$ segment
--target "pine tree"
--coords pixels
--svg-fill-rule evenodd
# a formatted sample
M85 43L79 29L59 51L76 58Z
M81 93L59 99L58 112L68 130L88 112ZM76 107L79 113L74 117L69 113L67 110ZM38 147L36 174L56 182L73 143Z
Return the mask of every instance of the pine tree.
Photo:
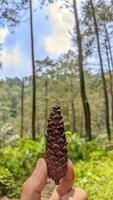
M79 59L79 66L80 82L80 90L83 106L84 109L85 123L86 136L88 140L91 140L92 139L91 128L91 115L90 108L88 100L86 93L85 82L84 74L83 65L83 52L82 43L81 34L79 20L78 16L77 7L76 0L73 0L74 15L76 24L77 37L77 41L78 49L79 56L78 61Z

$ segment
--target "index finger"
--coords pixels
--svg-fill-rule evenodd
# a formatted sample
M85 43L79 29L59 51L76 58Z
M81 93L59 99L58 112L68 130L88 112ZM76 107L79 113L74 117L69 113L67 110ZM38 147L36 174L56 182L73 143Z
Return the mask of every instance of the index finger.
M47 175L47 163L46 165L45 159L41 158L40 158L37 163L35 168L32 174L32 177L34 181L35 186L37 187L40 192L44 187L46 185L47 179L48 178Z
M27 193L28 193L28 191L32 193L33 192L41 192L45 185L46 185L47 179L47 168L45 160L42 158L40 158L37 163L35 168L32 174L26 181L24 184L24 194L26 189Z

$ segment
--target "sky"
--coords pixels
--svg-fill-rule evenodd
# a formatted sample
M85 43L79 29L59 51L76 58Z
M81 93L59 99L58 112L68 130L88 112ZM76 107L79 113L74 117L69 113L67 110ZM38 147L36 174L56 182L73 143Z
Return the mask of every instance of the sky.
M51 58L55 58L62 54L66 53L72 46L69 31L71 31L74 25L74 20L73 16L70 12L65 9L59 9L59 3L57 4L51 4L46 8L40 10L38 5L37 0L33 0L33 11L34 9L33 15L34 37L34 39L35 59L42 59L48 56ZM14 33L13 34L8 30L7 26L3 27L0 28L0 43L2 43L2 49L1 53L0 60L3 64L3 68L0 72L0 79L8 77L17 77L21 78L22 77L31 75L31 60L30 37L29 20L28 22L24 22L19 25L16 28ZM79 10L80 6L81 0L77 0L77 5Z

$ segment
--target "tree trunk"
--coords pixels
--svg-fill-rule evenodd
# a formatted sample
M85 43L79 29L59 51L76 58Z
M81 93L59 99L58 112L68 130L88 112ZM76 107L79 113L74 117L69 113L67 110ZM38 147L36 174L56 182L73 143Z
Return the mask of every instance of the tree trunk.
M35 131L36 127L36 80L35 71L35 67L34 52L34 45L33 30L33 22L32 7L32 0L30 0L30 25L31 41L31 48L32 64L32 137L35 141L36 137L36 129Z
M74 134L76 131L76 118L75 109L73 97L74 90L73 89L73 81L71 75L72 77L72 73L70 76L71 90L72 99L71 103L72 113L72 130Z
M113 84L112 86L113 82L112 75L110 64L109 52L107 42L105 38L105 45L107 60L109 75L109 80L110 88L111 102L111 117L112 115L111 119L113 125Z
M98 52L100 62L101 72L102 80L103 84L103 88L105 101L105 112L106 126L108 138L108 140L111 140L111 134L109 120L109 109L108 96L107 91L106 82L104 74L103 62L101 53L100 42L98 27L97 21L96 19L95 10L93 5L93 1L91 0L90 0L90 2L92 10L93 18L94 22L95 32L97 42Z
M80 117L80 138L84 137L83 136L83 127L84 129L83 124L84 120L83 115L81 112Z
M110 41L109 35L107 29L105 22L104 21L104 26L106 37L107 43L108 41L108 46L110 57L112 68L112 72L113 70L113 58L111 46Z
M73 100L71 104L72 110L72 120L73 118L72 125L72 130L74 134L76 131L76 122L75 111L74 102Z
M45 83L45 129L46 131L46 126L48 114L48 78L46 78Z
M85 124L86 136L88 140L91 140L92 139L91 130L91 116L90 109L87 97L86 95L85 86L84 74L83 67L83 53L82 46L81 35L80 31L79 22L77 10L76 0L73 0L74 12L76 24L77 38L78 47L79 55L79 65L80 81L80 89L82 101L84 110L85 120Z
M23 138L24 126L24 80L22 80L22 84L21 88L22 86L21 91L21 136L20 134L21 138Z
M67 104L67 120L69 124L69 131L70 129L70 123L71 125L70 120L70 115L69 108L69 104Z

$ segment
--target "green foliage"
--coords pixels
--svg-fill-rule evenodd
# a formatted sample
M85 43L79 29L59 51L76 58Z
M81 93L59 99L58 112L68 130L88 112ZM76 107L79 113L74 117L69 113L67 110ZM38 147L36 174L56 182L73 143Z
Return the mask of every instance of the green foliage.
M72 134L72 133L68 131L67 133L66 131L66 135L68 144L68 154L70 159L73 160L77 160L82 158L82 155L80 151L80 141L76 134Z
M43 133L45 130L45 114L47 99L48 103L47 110L49 115L49 111L53 105L57 103L61 105L63 117L65 122L65 126L67 130L73 130L73 114L75 114L76 131L84 136L84 118L82 104L79 89L79 85L78 62L74 57L75 53L70 51L67 54L58 59L58 63L54 61L54 67L49 66L49 71L47 70L48 66L42 64L40 73L37 76L36 87L38 87L37 94L37 108L36 113L37 111L36 128L38 133ZM12 129L12 131L7 133L8 136L20 135L21 121L21 80L16 78L12 79L7 78L6 80L1 80L0 83L0 128L4 127L8 124ZM92 129L94 136L100 135L105 129L104 123L105 125L103 102L104 102L102 90L102 83L100 77L100 73L95 74L88 70L84 69L84 72L88 97L91 109ZM32 81L31 77L26 77L25 85L24 92L24 136L31 136L31 130L32 108L32 97L31 93L32 89ZM48 79L48 95L46 98L45 89L46 91L45 85L45 79ZM74 103L75 113L72 107L72 102ZM1 134L6 130L1 131L0 129L0 136ZM98 114L97 111L97 106L98 108Z
M102 199L108 200L112 200L113 196L113 179L111 178L113 175L113 150L109 151L105 151L105 148L106 142L103 141L103 145L101 139L99 143L99 139L90 142L86 142L82 139L78 138L77 134L73 134L70 132L66 132L68 143L69 158L71 158L74 162L75 173L77 178L77 180L75 183L76 188L77 186L82 188L86 190L88 194L88 199L91 200L104 200ZM112 142L111 144L108 145L112 145ZM100 144L101 141L101 146Z
M112 151L108 151L107 153L107 157L113 161L113 149Z
M90 160L89 162L81 161L75 164L75 168L77 179L77 183L76 181L75 185L83 188L87 191L89 199L92 200L104 200L102 199L108 200L112 200L113 198L113 178L112 180L113 174L113 161L110 159L106 157L104 157L99 160Z
M16 142L11 146L6 147L2 149L0 151L2 155L0 159L0 161L1 165L7 167L13 174L16 179L20 179L21 178L29 175L32 171L34 166L35 166L37 158L38 160L40 156L40 154L42 151L42 147L38 147L41 146L34 141L24 138L26 139L22 139ZM19 172L19 173L16 172L20 171Z
M87 142L83 139L79 139L79 138L76 133L72 134L72 133L68 131L67 133L66 131L66 135L68 143L68 150L69 158L74 161L82 159L83 160L97 159L101 158L105 153L104 151L100 150L100 149L97 144L96 141L91 141Z
M99 136L98 134L98 137L96 139L97 144L102 147L104 146L102 145L105 145L109 143L107 137L107 135L106 134L102 132Z
M1 184L3 181L3 186L4 188L3 192L5 195L4 191L5 189L6 195L11 196L18 196L22 185L25 180L32 172L35 166L37 161L42 155L44 151L45 146L44 143L44 138L43 136L39 138L40 143L38 143L29 139L26 138L18 140L17 141L12 143L11 145L0 149L0 163L1 169L0 178ZM16 185L17 189L15 190L14 191L13 185Z
M77 182L76 185L85 189L88 193L90 200L97 199L102 199L102 195L105 189L105 199L108 200L112 199L111 196L113 188L113 181L110 179L113 175L112 169L113 167L113 151L105 151L105 147L100 149L95 141L87 142L83 139L79 139L77 133L72 134L69 130L64 134L66 134L68 145L69 158L74 162L75 166L75 170L77 178ZM38 159L43 156L45 149L45 139L43 135L40 135L37 139L38 142L25 138L12 142L5 147L0 149L0 195L6 195L10 197L19 197L22 185L28 176L30 176L35 166ZM99 189L99 193L98 191L97 187ZM110 195L108 196L109 191Z
M15 196L18 194L19 196L19 191L17 187L16 189L16 186L14 178L12 174L7 168L1 167L0 168L0 196L6 196L6 195L10 197Z
M94 152L98 150L99 150L95 141L89 141L91 142L86 142L82 143L80 147L80 151L82 155L82 160L89 160L92 156L92 152Z
M13 127L11 126L7 123L3 125L1 125L0 130L0 147L3 147L8 144L13 140L17 140L15 139L19 138L19 135L14 134L16 135L14 135L13 131Z
M39 135L38 138L38 145L39 143L38 148L38 155L41 157L43 157L45 150L45 136L41 135Z

